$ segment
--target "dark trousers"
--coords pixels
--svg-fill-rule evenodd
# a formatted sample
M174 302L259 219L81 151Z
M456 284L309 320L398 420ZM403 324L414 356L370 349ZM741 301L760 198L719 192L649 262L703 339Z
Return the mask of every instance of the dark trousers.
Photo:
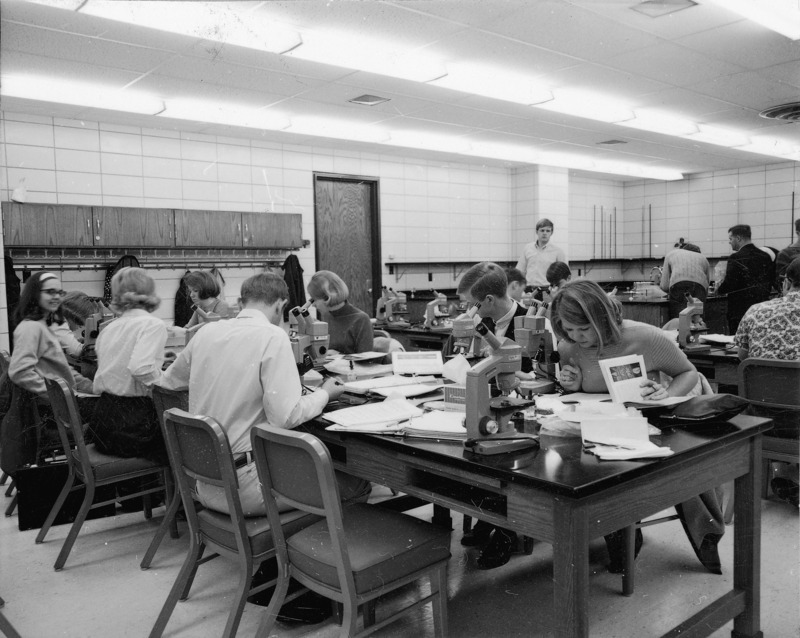
M669 305L669 319L678 318L681 311L687 307L687 300L686 295L687 293L693 297L705 302L707 295L707 289L698 283L689 281L680 281L670 286L668 303Z

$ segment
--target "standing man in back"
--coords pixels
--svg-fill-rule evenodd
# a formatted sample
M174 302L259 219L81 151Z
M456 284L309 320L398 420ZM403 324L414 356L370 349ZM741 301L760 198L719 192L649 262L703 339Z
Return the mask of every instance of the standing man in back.
M795 258L800 257L800 217L794 223L797 240L779 252L776 259L776 284L779 290L781 290L782 280L785 277L787 268Z
M750 306L767 300L772 286L772 262L769 256L752 243L750 226L741 224L730 227L728 232L730 246L735 251L728 260L724 280L717 288L717 294L727 294L727 317L729 334L735 334L740 321Z
M546 275L549 266L555 262L563 262L568 264L564 251L550 242L553 232L553 222L546 218L537 221L536 228L537 240L526 245L516 267L520 271L525 274L528 286L533 288L534 298L541 301L543 297L543 293L549 290L549 286Z
M669 294L669 319L677 318L679 314L687 305L687 294L701 301L705 301L707 296L709 284L713 276L713 271L707 259L702 255L698 246L690 243L685 243L666 254L663 264L660 285L661 289Z

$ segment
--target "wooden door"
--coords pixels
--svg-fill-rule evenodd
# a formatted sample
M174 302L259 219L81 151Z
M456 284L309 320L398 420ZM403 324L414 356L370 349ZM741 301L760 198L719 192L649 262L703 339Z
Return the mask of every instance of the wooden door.
M250 213L242 212L242 223L243 246L247 248L299 248L302 243L302 215L293 213Z
M377 300L380 296L380 235L378 187L378 179L326 174L315 174L315 244L316 270L332 270L346 282L350 290L349 302L374 317Z
M89 247L93 245L92 220L92 209L88 206L45 204L24 204L13 202L2 202L4 243L8 246L56 246Z
M99 246L158 247L170 247L175 245L174 238L174 215L172 209L162 209L115 207L93 207L94 223L94 245Z
M175 245L179 247L197 247L201 248L216 247L242 247L241 213L224 211L175 210Z

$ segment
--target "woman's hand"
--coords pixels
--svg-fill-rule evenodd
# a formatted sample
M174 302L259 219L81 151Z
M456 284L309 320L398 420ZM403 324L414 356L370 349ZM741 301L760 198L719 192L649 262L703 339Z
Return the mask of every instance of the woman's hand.
M642 388L641 395L644 400L660 400L668 398L670 396L666 388L659 383L649 379L646 379L640 383L640 387Z
M571 363L562 366L559 378L559 382L564 389L572 391L580 391L582 383L582 373L580 368Z

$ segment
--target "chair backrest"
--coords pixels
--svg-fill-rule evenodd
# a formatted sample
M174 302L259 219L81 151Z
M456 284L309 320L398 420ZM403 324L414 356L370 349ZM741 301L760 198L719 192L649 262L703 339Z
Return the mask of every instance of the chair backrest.
M286 548L276 497L297 509L326 518L332 546L337 557L337 569L341 590L355 591L352 568L344 537L342 510L337 482L329 452L319 439L310 434L291 430L264 426L251 429L251 444L276 548L279 554Z
M177 408L170 408L164 412L165 442L187 515L187 520L193 533L199 533L205 537L214 537L213 522L197 517L194 496L196 481L221 487L225 492L232 525L240 552L250 551L238 488L238 481L230 446L226 433L214 419L204 416L195 416Z
M738 370L740 395L753 403L769 407L800 410L800 361L789 361L760 358L747 358L740 364Z
M67 451L73 449L77 452L77 459L68 452L66 454L68 460L84 481L93 479L91 464L84 440L84 436L82 422L76 399L72 390L63 378L45 378L45 383L55 422L57 426L63 449Z
M182 390L173 390L154 385L152 388L152 398L160 423L163 425L165 411L172 408L177 408L184 411L188 411L188 391Z

